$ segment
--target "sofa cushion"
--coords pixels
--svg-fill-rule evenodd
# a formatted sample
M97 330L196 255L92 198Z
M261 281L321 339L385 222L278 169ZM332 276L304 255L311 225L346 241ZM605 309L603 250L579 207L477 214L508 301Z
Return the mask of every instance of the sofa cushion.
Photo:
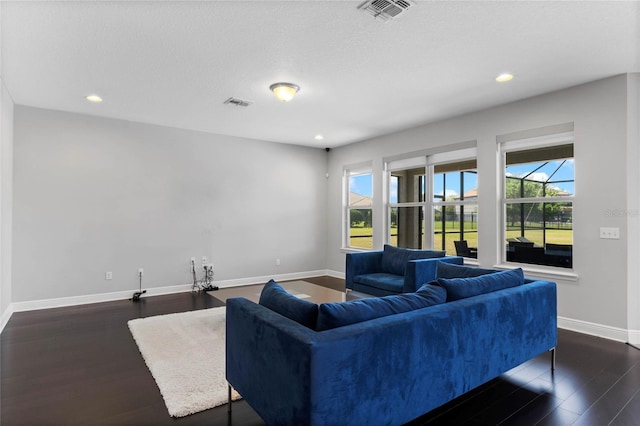
M445 251L432 250L419 250L400 248L388 245L384 245L381 263L381 270L386 273L404 276L407 262L411 260L444 257L445 255Z
M290 294L281 286L273 280L270 280L264 287L260 295L259 304L268 308L311 329L315 329L318 313L318 306L314 303L298 298Z
M524 283L524 275L521 267L513 270L503 271L483 275L475 277L463 278L438 278L436 282L447 290L447 302L453 301L500 290L521 285Z
M394 314L402 313L443 303L446 301L446 292L444 288L430 284L424 284L417 292L374 298L361 299L345 302L323 303L319 305L318 312L317 331L327 330Z
M384 273L373 273L371 274L367 274L359 275L353 278L353 282L360 284L381 289L383 290L390 291L397 293L401 293L404 285L404 277L399 275Z
M475 277L492 273L498 272L497 270L474 267L459 265L454 264L445 262L438 262L437 269L436 278L462 278Z

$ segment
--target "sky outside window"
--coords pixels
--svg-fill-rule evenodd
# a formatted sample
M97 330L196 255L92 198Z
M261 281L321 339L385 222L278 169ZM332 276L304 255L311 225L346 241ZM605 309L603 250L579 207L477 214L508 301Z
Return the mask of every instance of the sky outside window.
M570 195L574 195L574 163L573 159L568 159L563 164L563 160L557 160L546 162L541 162L512 165L506 167L506 176L523 177L531 173L526 179L539 182L546 182L550 177L550 182L549 186L562 190ZM570 182L560 182L562 181L572 181Z
M350 192L365 196L372 197L372 174L361 174L359 175L354 175L350 177L349 188Z

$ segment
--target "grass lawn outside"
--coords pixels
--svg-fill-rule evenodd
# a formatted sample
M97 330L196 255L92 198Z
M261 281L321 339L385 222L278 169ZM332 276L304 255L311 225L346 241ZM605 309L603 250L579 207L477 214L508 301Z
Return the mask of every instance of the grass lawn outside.
M448 255L456 255L454 242L460 239L459 229L447 221L444 249L442 245L441 223L438 223L435 230L434 249L439 250L445 250ZM350 229L350 246L365 249L369 249L373 248L372 227L354 227ZM562 229L548 228L546 231L546 243L573 245L573 233L572 229ZM478 247L478 243L477 224L467 223L465 227L464 237L467 241L469 247ZM525 237L539 246L543 246L543 229L525 229ZM519 228L515 229L508 229L506 233L506 238L512 238L519 237L521 232ZM397 228L391 228L391 245L397 246ZM505 240L505 248L507 243Z
M546 229L546 243L561 244L573 245L573 233L572 229ZM536 244L542 247L543 245L543 229L525 229L525 237ZM506 235L507 239L519 237L521 234L520 228L512 230L507 229Z
M357 248L369 249L373 248L373 235L371 227L350 227L350 237L349 246Z

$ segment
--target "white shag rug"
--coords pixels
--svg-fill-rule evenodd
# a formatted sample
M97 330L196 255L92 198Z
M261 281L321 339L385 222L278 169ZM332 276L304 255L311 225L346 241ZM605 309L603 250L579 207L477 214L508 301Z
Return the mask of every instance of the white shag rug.
M208 309L149 317L129 321L128 326L148 367L160 390L170 415L174 417L181 417L224 404L228 399L228 389L225 377L225 327L226 307ZM234 390L234 400L240 398Z

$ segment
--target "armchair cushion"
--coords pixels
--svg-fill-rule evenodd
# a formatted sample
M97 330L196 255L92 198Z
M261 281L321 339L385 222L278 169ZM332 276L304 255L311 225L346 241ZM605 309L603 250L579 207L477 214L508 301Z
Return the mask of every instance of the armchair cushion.
M444 257L446 252L442 251L432 250L416 250L396 247L385 244L382 256L381 264L382 272L403 276L404 276L407 263L410 260Z
M403 276L385 273L373 273L371 274L358 275L352 279L355 283L395 293L402 293L405 280Z
M447 302L453 301L500 290L521 285L525 282L522 268L516 268L518 269L497 272L469 278L450 278L452 279L440 278L436 282L447 290Z
M264 287L260 295L259 304L264 306L277 313L295 321L302 325L315 330L318 316L318 306L314 303L299 298L290 294L281 286L273 280L270 280Z
M317 331L327 330L386 316L423 308L446 302L446 290L442 287L425 283L417 292L374 298L366 298L346 302L324 303L319 305L318 312Z

